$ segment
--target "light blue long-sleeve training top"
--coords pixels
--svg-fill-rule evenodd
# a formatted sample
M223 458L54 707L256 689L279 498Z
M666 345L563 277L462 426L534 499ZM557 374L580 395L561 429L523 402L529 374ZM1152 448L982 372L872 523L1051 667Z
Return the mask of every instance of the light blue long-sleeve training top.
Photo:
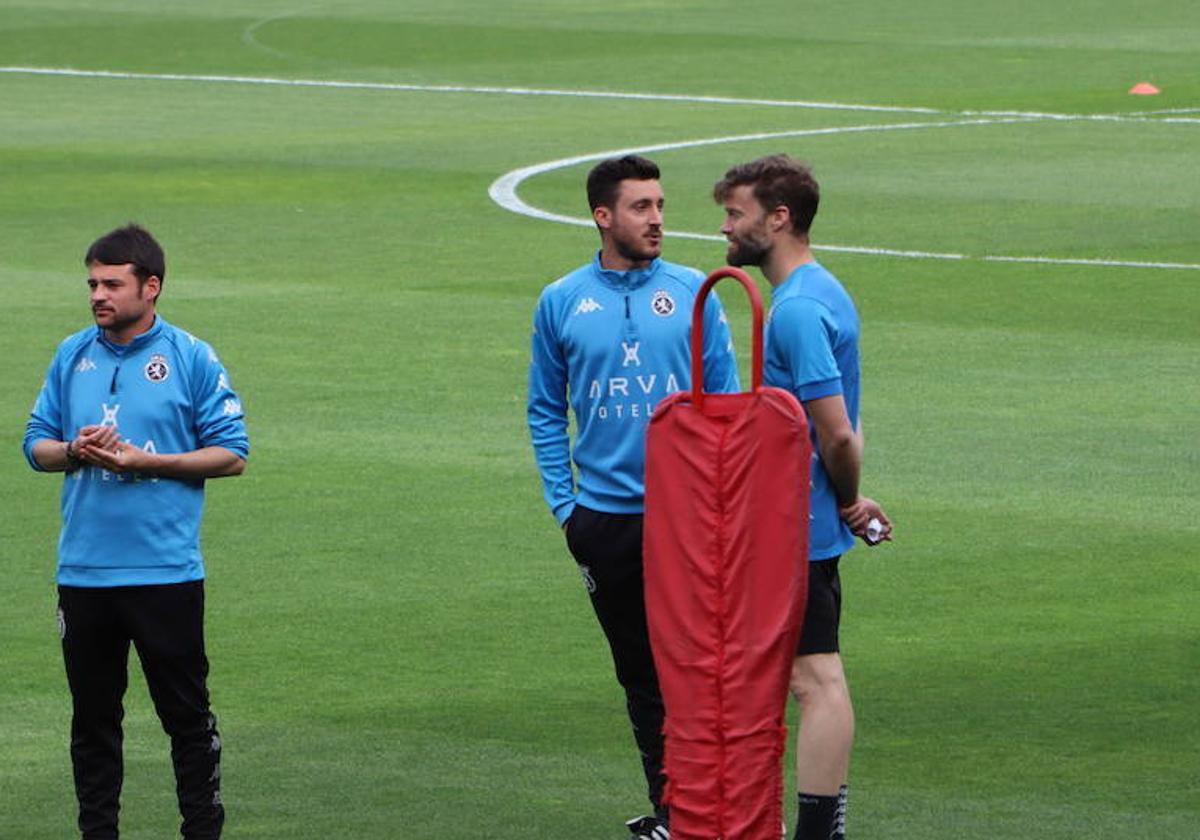
M71 440L85 424L116 425L123 441L157 453L187 452L210 446L222 446L245 459L249 446L240 399L231 388L228 374L211 346L158 317L150 330L123 346L110 342L99 327L88 328L65 339L57 349L25 430L24 452L33 469L41 469L33 457L33 445L41 439ZM69 586L98 587L177 583L202 579L205 573L198 539L204 499L204 482L112 472L87 464L65 475L61 496L62 526L58 549L58 583Z
M646 426L656 405L669 393L690 388L690 343L692 307L705 276L694 269L657 259L646 267L622 272L601 268L598 252L594 260L544 288L534 314L527 410L528 423L547 503L560 525L568 519L576 503L607 513L639 513L643 511ZM704 389L710 393L739 390L736 362L728 325L715 292L706 300L704 319ZM568 404L575 420L576 432L573 450L569 436Z

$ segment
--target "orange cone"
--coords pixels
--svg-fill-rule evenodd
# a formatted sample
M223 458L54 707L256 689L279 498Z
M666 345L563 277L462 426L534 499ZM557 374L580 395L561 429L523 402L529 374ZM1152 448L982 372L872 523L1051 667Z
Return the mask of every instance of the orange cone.
M1155 95L1160 93L1160 89L1152 84L1147 82L1140 82L1132 87L1129 91L1130 94L1139 95Z

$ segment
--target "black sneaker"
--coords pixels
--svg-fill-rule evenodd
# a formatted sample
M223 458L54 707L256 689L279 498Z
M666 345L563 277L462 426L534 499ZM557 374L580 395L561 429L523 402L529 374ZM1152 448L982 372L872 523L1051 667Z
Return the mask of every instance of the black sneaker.
M633 836L634 840L670 840L670 835L666 821L660 818L652 816L641 816L625 822L627 827Z

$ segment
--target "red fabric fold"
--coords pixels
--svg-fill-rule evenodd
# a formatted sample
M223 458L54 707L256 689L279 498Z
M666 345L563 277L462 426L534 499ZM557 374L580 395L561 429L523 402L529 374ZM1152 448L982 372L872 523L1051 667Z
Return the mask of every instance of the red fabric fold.
M786 742L785 715L789 678L806 602L810 447L803 408L788 391L760 386L743 394L706 394L698 407L691 392L676 393L661 402L650 423L647 442L645 530L645 593L652 645L665 705L667 801L671 809L671 833L674 840L779 840L782 828L782 761Z

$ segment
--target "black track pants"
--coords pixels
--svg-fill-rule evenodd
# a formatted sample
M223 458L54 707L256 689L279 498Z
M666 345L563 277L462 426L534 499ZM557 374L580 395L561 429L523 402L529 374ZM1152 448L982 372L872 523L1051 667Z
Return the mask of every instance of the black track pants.
M136 648L157 714L170 740L184 839L189 840L218 840L225 815L220 798L220 742L206 687L208 668L203 635L204 589L202 580L183 584L105 588L58 587L63 653L73 704L71 751L79 810L79 826L83 840L117 840L119 799L123 778L122 739L123 697L127 684L127 666L130 643Z
M567 526L568 545L582 573L593 607L610 645L617 677L626 694L627 708L635 739L641 754L650 799L657 812L662 812L663 774L663 731L664 709L650 646L643 590L642 541L642 514L610 514L576 506Z

